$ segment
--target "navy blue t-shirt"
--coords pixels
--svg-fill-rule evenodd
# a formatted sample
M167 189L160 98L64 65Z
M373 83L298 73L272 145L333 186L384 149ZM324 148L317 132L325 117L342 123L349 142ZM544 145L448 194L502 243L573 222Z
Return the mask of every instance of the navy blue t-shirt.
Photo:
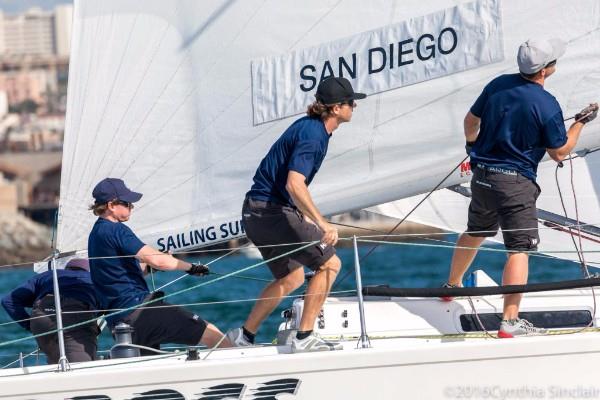
M254 183L246 196L256 200L268 201L290 206L295 206L285 187L287 182L288 173L290 170L298 172L306 177L306 185L310 184L319 169L326 154L330 137L321 119L306 116L294 122L273 145L258 167L253 179Z
M138 305L143 302L145 296L150 293L138 260L134 256L145 245L125 224L118 222L112 222L103 218L98 218L91 231L88 240L88 255L90 259L90 269L92 280L94 284L98 300L103 309L126 308ZM128 310L106 319L108 323L114 325L134 310ZM116 257L110 258L92 259L96 257Z
M30 330L30 321L20 321L31 317L24 308L32 308L34 303L45 296L54 293L53 286L53 275L52 271L46 271L31 278L21 285L13 290L2 299L2 305L13 320L18 321L21 326L27 330ZM97 303L94 294L94 287L88 271L78 269L74 270L57 270L59 289L61 297L73 298L89 305L93 308L97 308ZM90 318L94 317L90 314Z
M487 85L470 110L472 114L482 119L479 135L470 155L472 167L478 164L517 171L530 179L535 180L538 165L548 148L554 149L563 146L567 140L562 111L556 99L539 84L526 80L518 74L501 75Z

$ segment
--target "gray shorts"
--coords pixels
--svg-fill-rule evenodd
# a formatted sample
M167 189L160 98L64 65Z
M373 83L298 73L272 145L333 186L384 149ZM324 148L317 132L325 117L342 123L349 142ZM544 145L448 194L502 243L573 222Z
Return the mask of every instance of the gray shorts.
M100 332L96 321L63 331L65 350L66 356L69 362L81 362L95 360L97 348L97 337ZM50 331L56 329L55 304L53 295L47 295L34 303L32 310L31 331L34 335ZM92 306L76 299L67 297L61 297L62 321L65 328L91 319L96 316ZM48 364L56 364L60 357L57 333L46 335L35 338L40 348L47 356Z
M539 242L536 202L541 190L535 182L517 173L512 174L499 172L493 172L476 166L473 170L473 176L471 182L472 199L469 207L468 228L467 232L472 236L481 237L492 237L496 235L499 225L502 229L504 243L507 250L514 251L535 251Z
M267 247L258 247L265 261L284 254L306 245L303 242L320 241L324 233L314 224L307 221L299 210L286 206L274 203L250 199L246 199L242 211L242 219L247 237L257 246L278 245L292 243L302 243L302 244ZM334 247L319 243L267 263L275 279L280 279L288 275L292 270L305 266L316 272L328 260L335 255Z

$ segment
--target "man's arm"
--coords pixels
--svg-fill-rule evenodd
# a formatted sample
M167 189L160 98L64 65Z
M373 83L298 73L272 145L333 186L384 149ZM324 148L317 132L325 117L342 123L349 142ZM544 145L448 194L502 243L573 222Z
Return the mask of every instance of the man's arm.
M300 173L290 170L287 178L286 189L297 207L314 222L316 223L323 232L322 242L332 246L336 244L338 240L338 230L325 220L315 205L308 190L308 188L305 182L306 177Z
M479 132L480 124L481 119L476 116L469 111L466 115L464 119L464 132L467 143L472 143L476 141Z
M192 266L192 264L176 258L169 254L162 253L148 245L144 245L138 252L135 257L140 261L142 269L146 269L142 264L147 264L153 267L153 268L165 271L170 271L179 270L188 272Z
M546 149L551 158L557 162L560 162L569 155L576 145L581 132L584 125L584 123L580 122L574 122L570 127L567 133L567 142L562 146L558 148L552 149Z
M1 302L6 311L13 320L18 322L24 329L30 331L30 320L29 322L30 314L26 312L26 308L31 308L35 299L35 288L34 283L30 280L25 283L11 292L3 298Z

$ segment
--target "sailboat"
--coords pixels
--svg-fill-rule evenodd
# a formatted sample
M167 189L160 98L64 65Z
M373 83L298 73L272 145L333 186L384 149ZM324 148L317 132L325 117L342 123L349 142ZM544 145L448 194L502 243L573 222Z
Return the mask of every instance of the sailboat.
M441 181L448 187L468 182L468 165L457 165L464 157L463 116L486 83L500 74L517 72L515 56L519 44L531 36L562 36L569 48L547 86L570 116L598 98L600 57L600 6L597 1L433 0L374 1L310 0L302 2L263 0L221 0L193 1L75 0L75 6L56 249L62 255L83 250L94 219L87 209L93 187L102 177L123 177L131 187L145 195L129 225L144 241L163 251L182 252L244 235L239 210L257 164L273 142L312 100L317 82L330 75L347 77L356 89L370 96L356 108L352 122L335 131L327 157L310 190L322 213L332 215L427 193ZM291 354L284 335L297 326L303 303L297 299L283 320L279 344L242 348L180 352L147 357L105 360L71 364L69 371L57 372L56 365L17 368L0 371L0 398L15 399L342 399L562 397L597 393L594 370L600 361L600 336L593 278L540 291L533 284L522 302L522 312L551 328L551 335L507 340L494 340L503 289L481 270L475 273L470 295L445 304L437 300L435 289L412 291L381 287L361 288L359 262L357 266L357 296L328 298L315 330L325 336L341 340L344 350L321 353ZM600 124L591 123L581 136L577 151L593 150L600 145ZM589 222L598 222L597 210Z

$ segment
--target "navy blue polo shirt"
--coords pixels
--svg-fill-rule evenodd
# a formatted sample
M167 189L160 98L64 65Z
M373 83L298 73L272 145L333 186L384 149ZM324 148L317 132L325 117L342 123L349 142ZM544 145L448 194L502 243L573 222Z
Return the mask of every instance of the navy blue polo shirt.
M16 321L30 318L30 315L24 310L27 308L32 308L35 302L45 296L54 292L53 287L53 275L52 271L46 271L31 278L21 285L12 291L2 299L2 304L5 309L12 319ZM74 270L57 270L57 275L61 297L72 298L87 304L96 309L97 305L94 293L94 286L92 282L88 271L78 269ZM25 329L30 330L30 325L29 321L20 321L19 324Z
M295 121L272 146L267 154L263 159L257 169L253 179L254 183L246 196L256 200L268 201L295 207L294 203L286 189L288 171L295 171L301 174L306 178L305 183L309 185L318 171L326 155L330 136L326 130L324 124L320 118L306 116Z
M91 277L94 284L98 300L103 309L126 308L138 305L143 302L145 296L150 293L138 260L133 256L145 245L132 231L128 226L119 222L112 222L103 218L98 218L91 231L88 240L88 255L90 259L90 267ZM108 323L114 325L134 310L129 310L107 318ZM95 257L115 257L95 259Z
M482 119L479 135L470 155L472 167L478 164L492 166L516 171L532 180L536 179L537 167L547 149L559 148L566 143L567 138L562 111L556 99L539 84L526 80L518 74L501 75L489 83L470 109L471 113Z

